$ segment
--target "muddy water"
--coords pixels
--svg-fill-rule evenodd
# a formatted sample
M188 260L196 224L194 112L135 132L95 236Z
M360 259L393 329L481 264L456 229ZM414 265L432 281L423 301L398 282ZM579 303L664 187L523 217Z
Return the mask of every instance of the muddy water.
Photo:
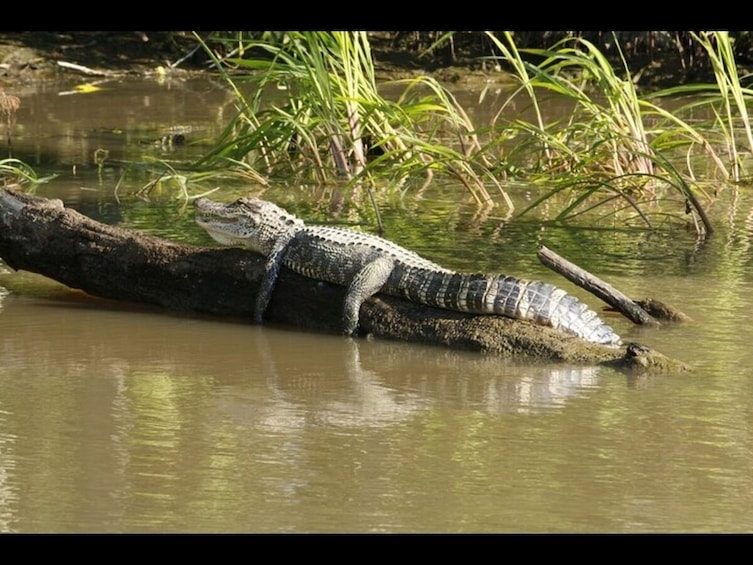
M751 226L752 201L739 194L726 194L718 236L703 245L681 232L651 234L561 229L491 217L480 222L461 192L438 189L421 200L384 206L389 236L452 268L503 271L550 280L578 293L538 263L534 249L543 241L632 296L653 295L678 306L695 319L690 325L641 330L608 313L609 322L628 339L641 341L694 366L694 373L637 379L604 368L525 364L431 347L306 333L290 329L176 314L88 298L35 277L0 267L0 532L602 532L753 531L753 356ZM37 190L100 220L187 242L208 243L171 194L131 197L145 178L116 165L99 168L93 152L104 147L111 162L147 152L164 159L201 149L201 138L219 133L233 104L223 86L206 81L146 81L105 82L99 94L70 94L76 83L46 85L23 92L13 144L16 155L60 175ZM188 134L186 146L164 147L159 140L177 127ZM273 189L269 194L282 200L291 196Z

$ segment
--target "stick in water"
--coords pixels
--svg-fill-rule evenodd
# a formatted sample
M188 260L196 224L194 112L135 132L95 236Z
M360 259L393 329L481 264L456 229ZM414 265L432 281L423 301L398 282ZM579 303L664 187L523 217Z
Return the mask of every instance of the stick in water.
M636 324L645 325L658 325L659 323L629 297L602 280L563 258L543 245L538 250L537 254L542 263L552 269L580 287L592 293L619 311Z

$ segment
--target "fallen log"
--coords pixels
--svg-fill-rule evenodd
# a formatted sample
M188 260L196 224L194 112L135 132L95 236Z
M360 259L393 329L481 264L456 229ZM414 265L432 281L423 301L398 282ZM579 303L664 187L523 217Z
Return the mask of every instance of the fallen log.
M264 257L240 248L211 248L180 244L138 232L100 223L64 206L60 200L42 198L5 188L0 190L0 256L11 268L40 274L96 297L156 305L175 311L202 313L253 320L256 291L264 269ZM362 331L380 338L448 346L452 348L495 353L502 356L530 360L612 365L629 369L660 371L687 370L686 366L644 346L609 347L590 343L533 323L496 316L463 314L417 304L401 299L379 295L363 304L360 318ZM303 277L283 268L265 316L265 322L289 325L319 331L340 333L344 288Z

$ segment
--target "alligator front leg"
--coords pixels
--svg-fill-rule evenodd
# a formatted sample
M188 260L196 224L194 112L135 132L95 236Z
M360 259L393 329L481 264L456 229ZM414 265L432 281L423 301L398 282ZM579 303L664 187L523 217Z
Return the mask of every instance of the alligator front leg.
M380 256L365 265L355 276L349 285L346 294L343 313L344 331L345 335L356 335L358 326L361 306L364 301L378 292L384 285L388 279L394 267L394 260L387 256Z
M289 237L277 241L265 264L265 270L260 285L256 300L256 306L254 316L254 323L261 324L263 320L263 316L269 303L275 285L291 238Z

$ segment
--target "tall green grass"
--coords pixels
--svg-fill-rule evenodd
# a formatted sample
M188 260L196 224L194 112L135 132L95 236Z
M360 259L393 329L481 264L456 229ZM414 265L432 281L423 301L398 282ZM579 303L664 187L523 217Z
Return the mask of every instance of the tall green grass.
M738 148L737 133L739 129L738 124L742 124L744 140L748 144L747 161L753 154L753 134L747 109L747 103L753 93L751 89L742 87L738 74L732 43L728 32L724 31L691 33L692 37L706 50L713 69L717 84L723 112L717 114L717 123L725 133L728 144L729 157L732 164L732 179L739 182L743 177L748 175L745 169L745 159Z
M556 197L560 210L555 219L563 222L603 206L607 217L622 209L629 209L648 227L654 227L650 217L658 199L666 203L676 202L674 217L682 221L688 209L695 213L694 224L697 228L711 234L713 227L688 177L672 158L680 146L698 142L720 164L719 158L700 132L683 120L641 96L636 88L626 61L615 38L622 68L619 73L594 44L582 38L565 38L548 49L516 50L512 34L503 34L502 40L490 34L503 59L512 69L521 86L508 101L524 92L529 97L534 108L535 121L506 120L505 104L495 119L500 139L509 145L504 166L526 176L529 181L549 184L521 214L525 214ZM545 95L572 101L573 109L567 120L544 123L539 108ZM538 58L540 62L534 65L523 56ZM668 213L663 210L657 214L665 221Z
M363 32L287 32L283 40L245 40L243 48L246 57L226 57L221 60L208 49L238 98L238 115L229 125L212 150L195 166L208 167L230 164L246 167L266 178L282 178L311 183L339 183L348 189L384 187L393 188L416 184L415 179L422 176L424 186L438 174L446 174L460 181L479 204L491 202L488 186L503 192L501 185L482 160L468 157L480 150L473 125L452 95L435 80L426 76L400 81L404 92L397 101L386 100L379 91L367 34ZM239 72L248 73L241 79Z
M741 85L729 33L700 31L689 35L707 53L716 77L716 84L691 84L643 94L636 86L637 77L628 65L616 33L611 40L618 58L609 60L595 44L581 37L566 37L543 49L519 49L513 33L484 33L494 53L495 67L506 68L518 84L489 124L475 125L450 91L429 75L392 81L400 93L393 100L381 96L367 32L267 32L256 36L244 33L212 36L213 49L197 33L196 37L236 96L237 113L210 151L194 165L194 170L236 171L261 184L273 182L337 186L356 194L365 188L372 197L376 190L420 191L433 180L444 176L458 182L480 206L502 198L510 214L514 207L504 188L510 179L541 187L521 215L545 206L558 209L554 219L564 222L596 217L609 222L639 223L650 229L662 223L691 223L697 231L708 234L714 230L705 208L721 188L708 189L708 181L744 182L753 142L746 106L753 92ZM550 99L567 100L573 109L563 117L548 119L544 107ZM429 50L453 39L453 33L438 33ZM526 114L518 110L520 99L527 99Z

